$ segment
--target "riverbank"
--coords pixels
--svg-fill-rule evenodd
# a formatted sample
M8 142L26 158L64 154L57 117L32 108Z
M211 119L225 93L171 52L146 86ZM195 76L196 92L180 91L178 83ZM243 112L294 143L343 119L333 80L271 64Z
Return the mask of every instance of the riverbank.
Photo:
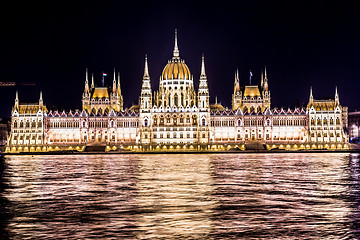
M292 153L360 153L360 149L345 149L341 150L236 150L214 151L124 151L120 151L90 152L66 151L39 152L31 152L9 153L1 153L1 155L90 155L103 154L107 155L108 154L112 155L117 154L231 154L250 154L248 153L255 154L260 154L287 153L285 154Z

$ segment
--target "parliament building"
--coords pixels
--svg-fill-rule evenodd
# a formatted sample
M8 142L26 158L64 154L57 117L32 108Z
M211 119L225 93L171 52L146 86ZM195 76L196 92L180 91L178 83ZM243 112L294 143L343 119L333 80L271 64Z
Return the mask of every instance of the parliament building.
M84 90L82 97L82 110L68 111L60 111L48 110L43 101L42 92L37 103L20 103L17 92L11 116L11 131L7 141L6 151L14 153L25 152L82 151L95 146L101 146L107 151L217 151L257 149L270 150L274 149L293 150L324 149L348 149L348 137L344 130L347 124L347 108L340 105L339 94L335 88L334 99L322 100L315 99L311 89L308 103L306 108L285 109L271 108L271 95L268 76L265 68L259 85L240 85L238 70L235 72L234 89L231 108L224 107L216 101L212 105L209 100L209 89L203 55L198 90L194 86L194 78L185 62L180 56L175 31L175 44L172 57L165 66L160 77L159 90L153 91L149 74L147 57L145 57L144 71L138 105L134 105L124 110L119 74L114 73L112 87L95 86L93 75L90 84L88 71L86 70Z

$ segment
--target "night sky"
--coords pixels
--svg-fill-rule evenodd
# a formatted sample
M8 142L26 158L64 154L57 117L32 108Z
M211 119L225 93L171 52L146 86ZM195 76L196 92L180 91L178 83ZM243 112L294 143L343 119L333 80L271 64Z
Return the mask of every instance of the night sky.
M7 5L2 5L0 17L0 81L21 83L26 82L34 82L37 86L0 87L1 101L0 116L8 117L14 102L15 90L19 91L20 102L37 102L39 97L39 90L43 91L44 101L49 109L80 109L85 77L85 67L95 74L95 84L100 85L102 70L107 73L106 83L111 85L114 66L121 75L121 84L125 108L137 103L140 91L144 65L144 55L148 55L150 76L153 90L158 89L159 77L168 60L172 57L174 42L174 29L178 28L178 40L180 57L184 59L194 77L195 88L198 89L201 61L201 55L204 54L211 102L215 102L215 96L226 106L231 107L231 95L233 91L234 71L239 68L241 84L248 84L250 70L254 73L253 82L260 82L260 73L266 64L267 68L273 107L288 107L293 108L307 103L309 95L309 87L313 87L314 98L334 98L335 86L339 86L340 102L352 111L360 107L358 94L360 85L360 1L342 1L322 3L300 1L275 4L271 1L244 3L235 5L221 1L198 2L170 1L163 3L155 3L151 1L126 4L121 1L104 1L94 4L84 2L67 4L49 1L41 3L12 1Z

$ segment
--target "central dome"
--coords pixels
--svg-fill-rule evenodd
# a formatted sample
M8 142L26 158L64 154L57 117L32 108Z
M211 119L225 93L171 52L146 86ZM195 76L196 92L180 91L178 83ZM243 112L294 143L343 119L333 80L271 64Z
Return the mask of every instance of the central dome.
M173 59L168 62L168 63L164 68L162 74L162 79L181 79L185 80L186 79L190 80L191 78L190 70L189 69L185 62L179 58L173 58Z

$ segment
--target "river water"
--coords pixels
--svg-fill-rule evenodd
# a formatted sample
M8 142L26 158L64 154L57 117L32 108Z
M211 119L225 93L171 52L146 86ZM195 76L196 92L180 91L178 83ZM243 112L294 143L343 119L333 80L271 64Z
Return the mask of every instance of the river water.
M0 190L0 239L357 239L360 235L360 155L345 153L301 153L293 154L282 153L278 154L199 154L93 155L37 156L7 156L1 161L0 172L1 181Z

